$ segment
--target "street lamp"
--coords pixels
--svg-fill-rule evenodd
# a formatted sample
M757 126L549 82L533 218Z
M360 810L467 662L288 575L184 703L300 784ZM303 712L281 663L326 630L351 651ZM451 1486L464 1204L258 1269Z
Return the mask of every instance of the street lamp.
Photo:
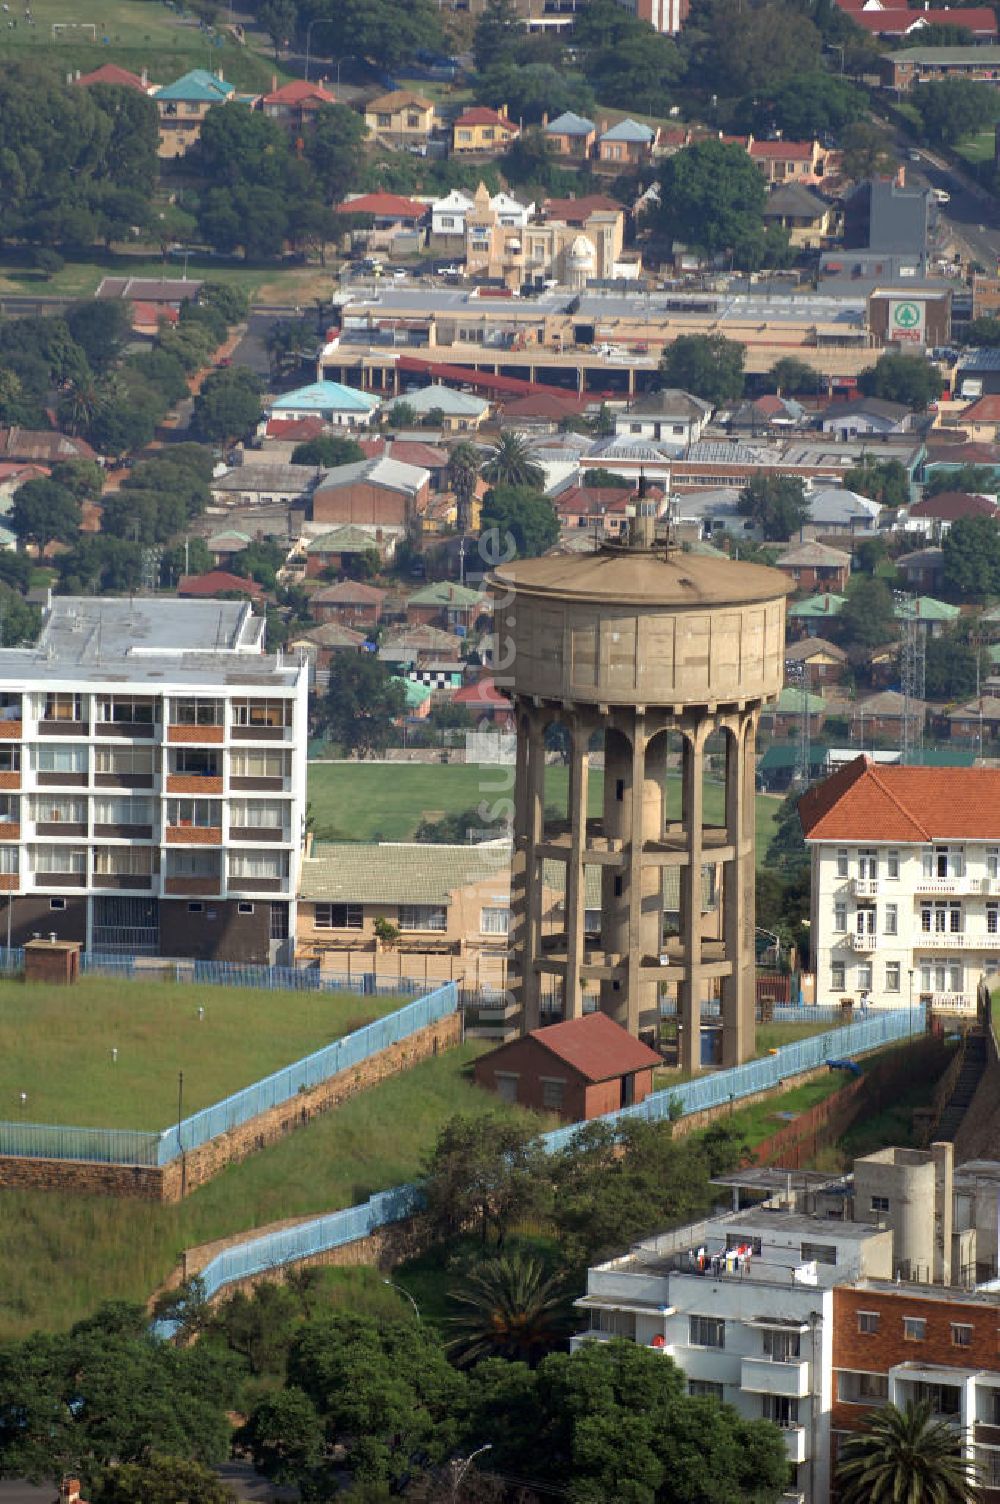
M382 1283L406 1297L412 1306L416 1315L418 1322L422 1319L420 1310L414 1298L408 1290L394 1282L390 1279L383 1277Z
M487 1443L472 1452L465 1460L455 1459L452 1463L453 1471L456 1467L460 1468L453 1478L452 1489L452 1504L458 1504L460 1486L471 1463L479 1456L492 1449L492 1444Z
M308 23L306 34L306 47L304 63L304 80L308 83L309 77L311 38L312 30L316 24L330 23L333 18L327 17L317 17ZM338 68L338 84L339 82L339 66Z

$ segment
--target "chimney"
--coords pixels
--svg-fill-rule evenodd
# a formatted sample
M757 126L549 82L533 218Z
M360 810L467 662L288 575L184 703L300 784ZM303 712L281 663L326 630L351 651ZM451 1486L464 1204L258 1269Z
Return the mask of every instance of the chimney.
M952 1283L953 1186L954 1144L949 1141L938 1141L931 1144L931 1154L935 1171L934 1206L934 1282L947 1286Z
M81 78L81 70L77 69L75 73L75 78L78 83Z
M144 88L148 86L149 79L148 78L148 69L144 66L141 71L140 80Z
M271 93L276 92L278 87L277 76L275 73L272 73L271 86Z
M75 1478L68 1477L63 1479L60 1485L60 1504L83 1504L80 1494L80 1481Z
M224 82L223 70L221 66L216 70L216 75L219 81Z
M543 111L543 115L542 117L541 124L543 128L547 126L549 122L549 116L547 111Z

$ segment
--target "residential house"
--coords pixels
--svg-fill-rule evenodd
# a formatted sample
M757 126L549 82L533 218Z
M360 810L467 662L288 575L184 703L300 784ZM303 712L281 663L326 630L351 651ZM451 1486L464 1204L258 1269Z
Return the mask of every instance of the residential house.
M432 659L459 659L465 646L463 637L426 623L412 625L408 624L386 630L380 640L380 656L395 662L420 665Z
M382 562L391 559L395 552L395 536L384 537L379 530L374 533L352 525L344 525L308 538L304 544L306 556L305 576L313 579L328 570L338 572L348 568L366 555L376 553Z
M485 398L436 383L415 391L404 391L399 400L413 409L419 422L435 417L442 431L454 433L474 431L478 429L489 414L490 404Z
M50 473L48 466L21 462L0 462L0 513L6 513L17 490L27 481L33 479L46 479Z
M944 556L942 547L932 545L899 556L895 561L896 566L903 574L907 587L920 593L933 593L941 588L944 571Z
M286 505L305 504L322 472L318 467L306 465L257 463L253 462L238 465L213 478L210 484L212 499L217 505L226 506Z
M627 117L611 127L602 129L598 139L597 148L598 160L602 163L613 165L618 168L641 165L650 161L657 143L658 130Z
M786 645L785 653L786 675L790 664L807 675L809 683L821 685L840 682L846 671L849 656L843 648L829 640L818 637L806 637Z
M894 608L894 614L898 620L905 621L914 617L925 637L940 637L947 628L955 624L961 615L961 607L927 596L919 596L911 600L905 598L897 602Z
M556 1112L568 1122L579 1122L641 1103L653 1090L653 1071L662 1066L662 1057L600 1010L531 1031L476 1060L473 1074L477 1085L496 1094L504 1103L520 1105L531 1110Z
M289 650L305 652L312 664L316 682L321 683L328 678L330 663L335 654L343 652L361 652L367 640L366 634L333 621L305 630L288 642Z
M1000 395L985 395L970 403L949 418L948 428L960 428L972 442L995 444L1000 436Z
M803 713L808 712L810 737L817 737L822 733L827 713L827 702L822 694L809 691L802 685L787 685L781 691L776 701L764 707L761 714L760 727L770 740L799 735Z
M248 602L135 597L119 599L59 596L50 602L36 647L0 649L4 731L4 818L0 884L8 899L7 925L14 946L41 932L102 952L290 964L286 938L294 934L300 836L305 816L307 675L304 664L264 652L265 623Z
M764 394L756 398L743 401L734 410L727 412L722 420L727 433L748 433L755 437L768 432L785 433L794 430L806 432L811 420L803 405L794 399L773 394Z
M491 608L490 598L477 589L447 581L438 581L423 586L408 598L405 609L406 621L410 626L426 624L453 631L457 629L462 634L472 631L479 619L490 614Z
M972 400L985 395L1000 395L1000 348L986 347L964 350L959 356L953 380L953 387L956 395Z
M845 534L852 539L861 534L871 534L877 530L881 508L876 501L843 488L825 487L808 494L809 529L820 535Z
M862 435L900 433L909 429L912 413L906 405L882 399L862 396L848 401L831 404L823 414L820 425L823 432L841 439L854 439Z
M435 107L433 102L408 89L399 89L378 96L367 103L364 112L365 123L369 133L387 145L398 149L413 146L419 148L424 147L435 127Z
M996 519L1000 514L1000 504L985 496L955 491L944 491L932 496L927 496L912 504L904 511L897 525L906 532L919 532L925 537L936 541L945 536L955 521L972 518Z
M446 489L449 452L442 445L411 438L397 438L390 434L357 438L366 458L390 458L428 471L430 475L430 488L433 493Z
M679 389L663 389L647 393L631 402L623 411L616 412L614 419L616 435L631 436L669 444L679 450L698 440L711 419L713 411L712 404Z
M314 523L350 524L385 537L404 534L413 527L428 498L430 476L426 470L391 459L378 458L335 467L324 472L313 494L311 512Z
M381 920L397 926L403 968L419 956L449 954L475 959L481 955L499 960L506 956L510 906L510 843L504 839L468 844L320 842L310 845L302 863L297 951L299 959L314 959L334 950L378 950L375 923Z
M74 84L79 87L90 87L96 85L127 88L144 95L148 97L156 92L159 86L150 83L145 68L140 76L114 63L107 63L83 75L78 70L73 79Z
M832 206L799 182L792 182L775 189L769 196L762 211L765 226L774 226L788 231L790 246L800 250L819 249L829 241L834 231L835 216Z
M487 675L472 684L464 685L452 698L452 705L467 710L475 719L477 729L482 730L490 728L507 731L513 730L515 722L513 704L497 687L492 677Z
M596 141L597 131L594 122L571 111L565 111L554 119L543 124L543 133L550 146L558 155L581 159L588 158Z
M747 148L749 156L761 169L770 188L793 183L801 185L815 184L823 179L831 153L817 141L759 140L751 135L748 139Z
M774 565L791 579L796 590L843 592L851 572L851 555L845 551L814 541L809 541L793 545L784 551Z
M1000 739L1000 698L994 695L985 694L949 713L947 719L950 739L967 743L981 748Z
M475 154L500 154L520 135L520 128L507 117L505 105L498 111L480 106L466 108L455 120L452 129L452 150L456 155Z
M244 551L254 540L252 534L235 528L221 530L208 536L205 540L206 546L211 554L216 565L224 567L229 564L234 556Z
M221 69L216 74L197 67L176 80L159 88L154 95L159 121L158 155L162 158L183 157L200 139L201 125L212 106L233 102L237 98L234 85L224 80Z
M381 405L381 399L372 393L353 388L334 381L321 380L272 399L266 416L288 419L320 418L324 424L341 427L366 427L372 422Z
M320 624L335 623L361 629L377 626L382 617L382 610L387 594L385 590L360 582L347 580L322 588L310 596L310 610Z
M369 217L376 232L414 231L426 218L429 211L429 204L397 194L382 192L349 194L337 207L340 213Z
M584 228L593 215L612 213L623 214L621 202L606 194L591 194L578 197L554 198L544 200L542 210L544 220L557 222L579 228Z
M551 499L562 528L586 529L594 536L616 535L621 525L616 510L619 504L626 506L635 501L636 493L632 485L596 487L579 484L568 486L552 495ZM608 528L609 512L613 520Z
M676 35L682 28L687 18L690 8L690 0L616 0L620 5L634 15L636 19L648 23L659 33L667 35Z
M851 741L863 747L878 740L900 744L905 721L909 721L919 729L926 724L927 708L925 702L914 699L908 702L904 696L896 690L886 689L854 703L849 730ZM893 658L899 655L896 648Z
M1000 773L997 769L876 765L862 755L804 794L798 808L812 863L812 916L817 1004L836 1003L844 993L868 992L874 1005L907 1006L910 985L952 1007L972 1004L980 975L995 973L1000 962Z
M975 82L995 83L1000 81L1000 45L972 45L968 46L919 46L885 54L881 57L879 72L882 86L901 92L909 92L917 83L935 82L947 78L959 78ZM992 17L995 35L996 18L992 8L982 8L981 12L985 25L987 15ZM961 9L950 11L951 24L964 13Z
M540 430L555 433L566 420L579 418L587 415L589 410L594 408L594 398L586 396L577 396L568 392L537 392L497 403L507 424L520 429Z
M475 206L472 196L458 189L452 189L441 199L433 201L431 208L431 244L437 249L444 250L451 249L464 254L466 218Z
M823 592L803 600L790 603L787 613L789 630L791 635L823 635L831 620L835 620L846 602L845 595Z
M253 600L262 600L265 593L263 587L253 579L220 569L216 569L197 575L182 575L178 581L177 593L180 598L201 599L212 599L236 595L244 596Z
M279 124L285 129L299 136L314 124L319 111L336 102L334 94L322 85L299 79L292 80L279 87L274 75L271 90L261 98L260 107L264 115Z

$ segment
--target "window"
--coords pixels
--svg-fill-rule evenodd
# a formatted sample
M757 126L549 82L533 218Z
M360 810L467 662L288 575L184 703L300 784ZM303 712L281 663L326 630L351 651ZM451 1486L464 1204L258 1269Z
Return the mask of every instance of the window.
M66 907L66 902L65 898L50 898L49 903L49 907L51 911L64 911Z
M798 1399L784 1396L765 1394L762 1398L762 1417L783 1429L787 1429L798 1425L798 1412L799 1404Z
M172 722L179 725L218 726L223 725L223 702L215 699L184 698L172 701Z
M16 772L21 770L21 751L20 747L0 746L0 772Z
M518 1098L518 1091L519 1075L511 1073L496 1072L494 1079L497 1092L501 1100L509 1104L517 1103Z
M150 700L138 700L131 697L112 696L100 698L97 703L97 718L100 723L152 724L154 720L154 703Z
M292 715L292 702L288 700L247 699L233 701L232 706L233 725L240 726L279 728L290 726Z
M861 937L872 936L876 933L876 909L874 905L859 905L856 911L855 920L856 933Z
M901 989L901 962L887 962L885 966L885 988L886 992L898 993Z
M858 874L860 879L876 879L878 874L878 865L877 850L873 848L861 848L858 855Z
M124 845L105 848L97 847L94 852L94 876L150 875L153 870L153 849L148 847Z
M402 931L431 931L444 932L447 927L447 914L444 906L426 905L401 905L399 911L399 926Z
M391 115L383 112L377 112L377 123L380 128L389 128L391 125Z
M269 906L269 936L272 941L282 941L289 939L289 905L284 902L272 902Z
M903 1321L904 1339L908 1341L924 1341L926 1336L926 1322L925 1318L905 1317Z
M95 770L97 774L117 776L128 776L151 777L153 772L153 748L146 746L99 747L95 747Z
M953 902L922 902L921 907L921 928L923 933L962 933L963 927L962 904Z
M221 824L221 802L212 800L184 799L174 799L167 802L167 822L168 826L200 828L218 828Z
M363 926L363 909L361 904L347 904L317 903L314 908L314 926L318 929L345 928L359 931Z
M776 1362L786 1362L799 1358L801 1339L799 1331L765 1330L763 1334L763 1350L766 1357Z
M884 926L884 931L887 936L896 936L898 933L898 905L894 903L890 903L885 905Z
M987 875L992 878L1000 877L1000 847L987 847L985 858Z
M229 874L231 880L251 881L255 880L272 881L283 879L288 875L288 853L277 852L233 850L229 856Z
M932 962L923 958L920 963L921 990L925 992L961 992L963 983L963 968L957 960L951 960L939 962Z
M233 777L250 778L284 778L287 774L288 764L286 755L283 751L262 749L238 749L231 753L231 773Z
M287 806L272 800L233 800L230 805L230 828L238 827L281 830L284 826L284 812Z
M39 796L33 801L32 814L37 823L67 823L86 824L87 814L86 800L82 799L50 797Z
M833 962L830 969L831 979L831 989L837 991L843 991L846 985L845 970L845 964L842 962Z
M834 911L833 928L835 932L842 933L846 931L847 923L847 907L846 902L839 901L834 903Z
M221 753L198 747L181 747L173 753L173 772L178 775L202 777L221 777Z
M957 1323L951 1323L951 1345L958 1347L966 1348L972 1346L973 1326L969 1324Z
M542 1078L542 1102L544 1108L559 1111L562 1107L564 1102L565 1088L565 1080L560 1078Z
M86 774L88 767L88 748L84 745L51 745L34 748L35 764L36 770L40 772L69 774L74 775Z
M152 825L153 813L152 801L145 798L124 797L98 797L93 802L94 824L103 825L146 826Z
M857 969L857 986L859 991L870 991L873 984L873 967L871 962L862 962Z
M721 1404L724 1399L724 1386L720 1383L704 1380L688 1379L688 1392L691 1397L712 1399Z
M480 932L484 934L501 935L507 935L509 931L510 909L505 907L483 907L480 914Z
M807 1242L802 1242L801 1247L801 1258L804 1263L814 1261L820 1264L834 1266L837 1262L837 1250L836 1245L829 1245Z
M890 1206L890 1198L880 1195L873 1195L871 1198L871 1211L879 1213L888 1213Z
M19 855L17 846L0 847L0 873L9 875L19 873Z
M956 878L964 875L964 852L962 847L937 846L924 851L922 857L922 868L924 877L949 878Z
M986 926L988 934L997 934L1000 930L1000 906L995 903L988 903L986 906Z
M253 902L239 901L237 908L239 915L252 915L254 912L254 906Z
M168 857L168 876L177 877L199 877L217 879L219 875L219 858L217 853L212 851L188 850L180 848L171 850Z
M849 875L849 854L847 848L842 848L837 850L836 859L836 875L840 878L847 878Z
M898 850L889 850L886 855L886 875L889 880L898 880L899 876L899 854Z
M837 1397L840 1402L859 1404L872 1404L885 1403L888 1399L888 1376L880 1373L852 1371L842 1371L837 1374Z
M36 873L85 875L87 870L87 853L85 849L68 848L53 846L42 846L35 848L34 865Z
M689 1345L722 1349L725 1345L725 1320L712 1317L694 1315L689 1317Z
M77 722L82 720L82 698L79 694L69 693L48 693L46 697L41 717L42 721L60 721Z
M187 903L187 909L189 913L201 913L204 909L204 904L196 901Z
M636 1312L594 1308L590 1313L590 1329L612 1336L623 1338L634 1342L636 1337Z

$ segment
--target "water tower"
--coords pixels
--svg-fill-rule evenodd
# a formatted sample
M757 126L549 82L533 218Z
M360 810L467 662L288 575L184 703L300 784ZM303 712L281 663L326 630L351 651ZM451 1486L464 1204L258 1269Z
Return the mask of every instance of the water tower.
M546 1001L556 998L565 1018L581 1014L587 994L634 1035L656 1026L662 996L676 996L684 1069L701 1068L701 1001L721 998L722 1064L735 1065L754 1052L755 737L760 711L782 689L787 581L775 570L681 550L656 538L653 505L640 496L628 543L605 545L589 555L549 556L504 564L493 572L498 658L509 665L518 735L510 939L511 984L525 1031L539 1026ZM554 818L551 763L546 760L546 732L554 722L564 727L569 763L569 796ZM603 737L603 792L600 815L590 817L591 765ZM554 921L548 895L562 887L565 899ZM706 791L713 812L717 823L705 821Z

